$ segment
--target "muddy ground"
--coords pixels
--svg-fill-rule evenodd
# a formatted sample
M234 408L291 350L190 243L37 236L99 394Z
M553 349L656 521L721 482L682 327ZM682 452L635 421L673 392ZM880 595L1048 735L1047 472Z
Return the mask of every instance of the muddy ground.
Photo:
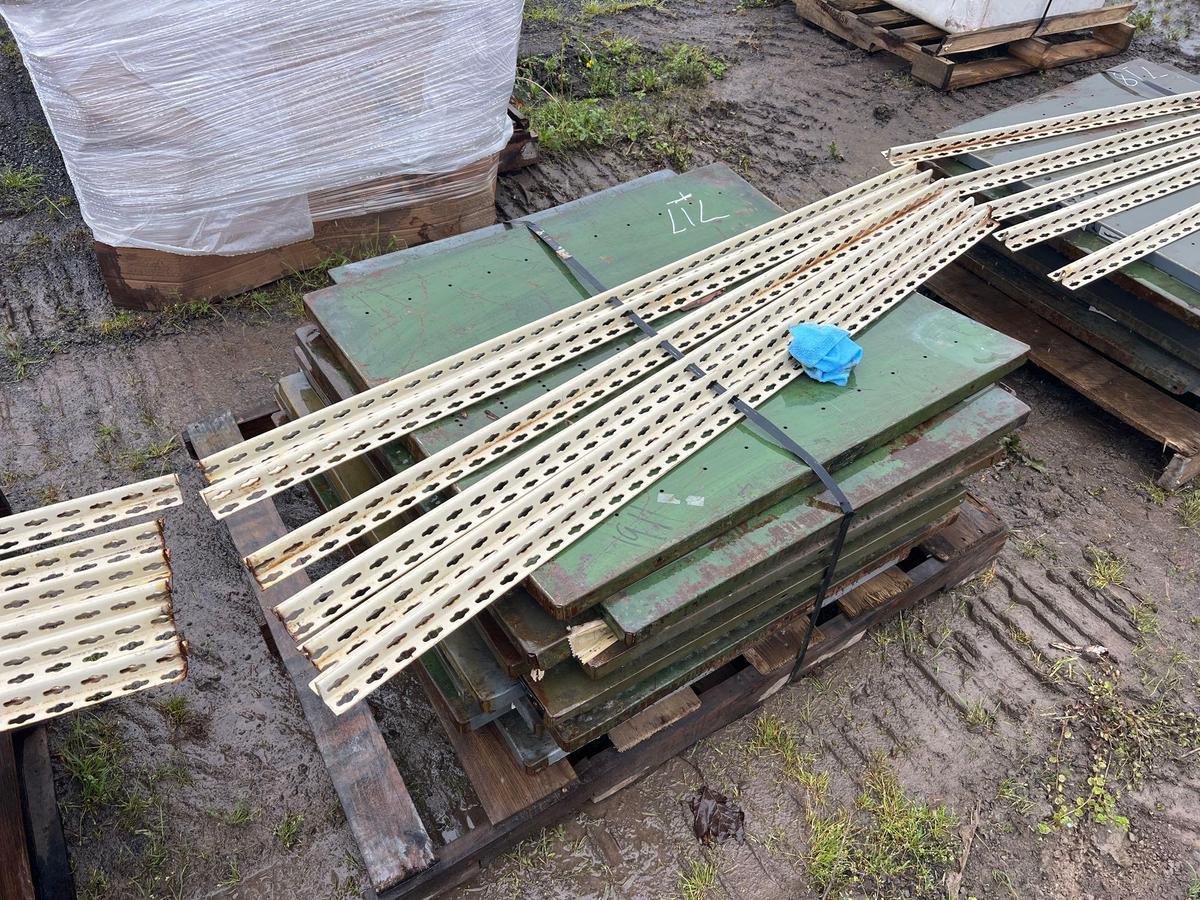
M919 890L919 873L872 880L879 821L858 799L868 773L886 765L912 801L953 815L953 853L933 866L935 880L962 867L961 897L1200 897L1200 757L1182 710L1196 709L1200 636L1200 532L1181 523L1188 496L1162 497L1147 487L1161 462L1158 447L1028 367L1009 382L1034 411L1018 451L972 484L1016 532L993 572L873 634L820 673L770 699L762 715L733 724L637 784L524 847L458 896L795 898L856 891L906 897ZM290 686L259 636L260 618L231 545L193 496L200 480L172 436L200 416L265 400L275 379L292 370L291 336L300 284L233 303L141 318L116 315L107 298L62 165L18 56L0 37L0 169L30 167L44 179L21 209L0 214L0 484L19 510L175 469L191 491L186 508L169 518L178 622L193 648L189 681L51 726L63 815L83 896L354 897L363 891L354 844ZM660 6L589 18L573 6L527 23L523 54L551 54L565 32L615 32L655 49L680 40L704 47L726 64L720 80L665 100L670 140L563 153L500 183L497 212L505 219L557 204L676 162L725 160L781 205L793 208L882 170L881 148L917 139L1111 65L1106 61L942 95L913 81L886 55L872 58L801 24L790 5L722 0L669 0ZM428 723L401 714L414 691L402 683L380 697L380 713L407 776L433 796L424 810L431 829L451 834L465 814L437 774L451 766L446 746L426 737ZM745 808L748 842L711 851L696 845L683 797L703 783L724 791ZM1194 8L1187 1L1155 4L1134 53L1196 70ZM825 892L814 868L820 838L832 835L843 880ZM1061 776L1068 808L1078 796L1095 798L1068 827L1056 822L1047 787ZM1055 645L1104 645L1113 661L1099 664ZM1118 774L1142 763L1134 788L1120 774L1100 783L1096 752ZM1099 551L1117 561L1113 584L1097 588ZM289 514L306 515L305 498L289 497ZM1128 831L1097 820L1127 817Z

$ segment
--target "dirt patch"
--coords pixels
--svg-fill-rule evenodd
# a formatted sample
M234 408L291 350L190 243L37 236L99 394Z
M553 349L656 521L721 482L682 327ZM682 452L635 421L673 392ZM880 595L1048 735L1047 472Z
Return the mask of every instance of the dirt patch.
M1150 490L1159 449L1036 371L1023 370L1010 383L1035 411L1007 463L976 478L973 488L1017 531L993 574L932 601L770 702L762 714L784 725L795 744L792 755L761 747L755 717L736 723L623 792L519 848L460 897L797 897L855 888L846 879L878 859L877 811L862 803L872 783L932 814L942 808L971 838L960 896L1187 897L1200 866L1200 775L1180 722L1135 779L1115 757L1101 815L1128 818L1129 831L1096 822L1099 801L1069 826L1054 820L1060 773L1068 806L1094 788L1091 677L1141 719L1197 706L1200 536L1181 522L1186 496L1164 497ZM29 168L42 177L26 211L0 213L0 476L17 509L173 469L183 474L192 499L170 520L179 624L192 645L192 676L185 684L56 724L52 731L64 812L80 885L88 896L358 896L361 886L354 846L290 686L259 637L260 617L230 543L193 496L199 475L170 438L185 424L217 409L244 407L268 396L272 380L292 370L290 303L274 298L123 320L107 300L67 179L20 62L0 53L0 168ZM558 154L500 184L497 209L505 219L545 208L658 169L680 144L692 166L723 159L785 208L808 202L883 170L881 152L1102 69L1104 62L942 94L914 82L887 56L870 57L799 22L791 6L752 2L542 3L527 23L523 55L553 55L568 32L592 43L625 38L660 60L683 42L722 62L700 84L638 94L623 80L617 98L642 107L650 132ZM450 838L479 815L463 797L447 746L422 737L437 728L414 714L415 686L402 680L381 694L376 708L403 771L422 792L422 813L434 835ZM701 784L726 795L744 810L747 843L700 849L687 799ZM1189 4L1160 5L1134 51L1193 70ZM815 867L814 839L843 814L855 853ZM74 756L116 772L92 806ZM876 867L870 885L893 896L919 883ZM936 853L917 857L936 881L959 868ZM1095 662L1068 647L1106 646L1112 662ZM1099 551L1112 556L1103 588L1094 569ZM1063 716L1079 717L1071 738L1063 739ZM288 514L305 515L307 500L296 495ZM883 766L901 793L871 776Z

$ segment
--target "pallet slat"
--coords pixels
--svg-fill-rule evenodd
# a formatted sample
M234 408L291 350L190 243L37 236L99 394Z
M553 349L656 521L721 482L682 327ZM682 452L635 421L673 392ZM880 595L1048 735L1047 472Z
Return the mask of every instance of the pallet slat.
M363 703L339 717L334 715L307 686L315 672L272 611L278 597L297 590L309 582L302 572L264 592L247 578L265 616L266 630L293 684L357 843L370 881L379 893L430 865L435 860L431 841L369 709ZM260 503L227 520L228 530L240 556L287 533L274 503ZM243 438L232 415L227 413L188 428L190 442L199 455L207 455L240 442Z

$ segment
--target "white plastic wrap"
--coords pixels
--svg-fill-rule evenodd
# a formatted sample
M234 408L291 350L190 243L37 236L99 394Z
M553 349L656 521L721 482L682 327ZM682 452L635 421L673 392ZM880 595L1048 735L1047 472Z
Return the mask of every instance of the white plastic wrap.
M496 170L478 165L467 179L437 178L500 151L512 132L506 113L514 79L523 0L0 0L0 9L17 41L76 189L82 215L98 240L114 246L148 248L184 254L240 254L312 238L314 221L399 205L469 195Z
M1044 16L1050 16L1101 9L1105 6L1106 0L888 0L895 6L947 32L957 33L1040 20Z

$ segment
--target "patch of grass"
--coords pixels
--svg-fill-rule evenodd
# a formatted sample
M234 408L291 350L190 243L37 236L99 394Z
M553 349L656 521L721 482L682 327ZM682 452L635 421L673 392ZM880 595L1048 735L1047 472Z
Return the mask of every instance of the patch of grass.
M1023 539L1016 542L1015 545L1022 557L1029 560L1036 560L1041 558L1046 552L1049 546L1045 536L1038 536L1036 537Z
M1157 611L1153 604L1144 601L1135 603L1130 609L1130 621L1143 639L1154 638L1160 638L1162 634L1161 624L1158 618Z
M1129 565L1110 551L1098 548L1089 547L1085 552L1091 563L1091 570L1087 579L1088 585L1095 589L1103 589L1111 585L1123 585L1129 573Z
M1032 636L1015 624L1008 624L1005 630L1009 637L1013 642L1027 647L1032 644Z
M570 99L555 97L533 108L530 113L531 127L538 132L541 145L549 152L553 152L602 147L613 141L622 129L615 108L603 104L597 99Z
M178 757L161 765L148 774L147 778L153 786L163 782L170 782L180 786L189 786L194 782L191 773Z
M1018 781L1014 778L1008 777L1001 781L997 789L996 799L1005 803L1021 815L1027 815L1033 810L1033 804L1028 795L1028 783Z
M677 85L697 87L707 84L710 79L722 79L727 70L727 64L702 47L686 43L678 43L665 46L663 52L665 59L664 71L669 82Z
M22 380L29 376L36 367L46 362L48 357L31 348L25 340L14 334L6 332L3 339L3 348L4 356L16 380Z
M938 897L945 872L958 861L961 844L955 832L959 821L945 805L932 806L915 799L904 790L892 769L878 755L864 774L863 788L855 804L866 820L860 823L846 809L829 816L809 810L810 846L808 864L810 876L826 896L838 896L848 885L869 896Z
M635 9L648 8L656 8L660 6L662 0L585 0L582 6L583 15L590 17L615 15Z
M178 732L192 720L193 715L188 698L180 694L158 704L157 708L173 732Z
M1167 499L1171 496L1169 492L1148 479L1145 479L1136 485L1136 489L1155 505L1164 505Z
M242 878L240 870L240 865L237 859L230 859L228 865L228 870L225 878L220 881L217 886L220 888L230 887L239 884Z
M754 720L751 740L747 746L747 751L755 756L766 753L783 755L795 751L795 740L790 728L780 717L764 713Z
M588 37L568 31L556 53L525 58L519 62L518 91L527 108L532 127L539 133L542 148L551 153L614 146L623 142L629 146L639 145L680 170L690 165L692 154L682 120L648 100L653 95L666 95L677 89L695 88L724 75L726 64L700 46L684 43L669 44L658 52L626 37Z
M963 717L968 727L985 731L994 731L996 723L996 715L994 710L988 708L982 700L974 700L967 704Z
M123 768L126 758L126 748L118 731L112 723L94 716L80 716L73 719L71 728L59 757L64 769L79 788L84 813L92 813L119 800L126 789Z
M1176 507L1175 511L1184 527L1189 529L1200 530L1200 489L1191 489L1180 495L1180 501Z
M1137 10L1130 14L1128 21L1135 29L1136 34L1140 34L1149 30L1153 27L1154 21L1152 10Z
M45 177L28 165L20 168L9 166L0 169L0 198L9 212L27 213L37 208L40 203Z
M1185 900L1200 900L1200 874L1193 869L1185 892Z
M844 161L845 158L836 141L832 141L828 148L828 155L831 160L838 161Z
M527 839L521 842L504 856L505 861L513 865L520 871L541 866L557 856L553 845L565 837L565 826L559 825L552 829L543 829L537 837Z
M536 2L536 0L527 0L524 8L523 19L525 23L543 23L554 24L561 23L565 18L563 11L553 0L545 0L545 2Z
M809 790L817 798L823 797L828 788L829 774L823 771L819 772L814 768L816 760L815 754L801 751L792 728L779 717L764 713L755 720L751 739L746 748L748 753L753 756L764 754L776 755L782 759L785 776Z
M115 311L114 315L97 323L96 330L102 336L108 338L125 336L131 334L145 326L146 320L139 314L123 309Z
M84 878L80 882L78 886L79 900L102 900L111 896L111 890L110 881L106 872L96 867L91 867Z
M936 895L943 871L958 861L960 843L955 833L958 823L956 818L945 805L930 806L911 798L903 789L894 772L879 759L868 771L858 806L871 814L874 820L863 838L862 865L865 874L881 888L898 880L911 884L918 895Z
M119 820L128 829L134 829L143 819L146 813L153 807L155 802L154 798L139 791L132 791L125 794L123 798L117 803Z
M246 799L242 799L230 810L218 816L223 823L232 827L242 827L249 824L256 818L257 812Z
M174 304L163 309L161 313L161 321L167 326L180 329L193 322L200 321L220 315L218 307L208 300L196 300L187 302Z
M149 468L157 468L160 474L168 468L166 460L173 452L179 448L179 440L177 434L166 438L150 441L146 445L121 452L118 456L118 461L132 472L139 473Z
M783 0L740 0L735 8L737 11L760 8L773 8L782 5Z
M285 815L276 825L273 830L273 834L283 847L289 851L299 844L300 832L305 817L301 814L289 814Z
M855 870L859 831L849 811L841 810L828 817L820 814L810 814L808 818L809 834L809 848L806 862L810 877L819 888L823 889L825 896L831 896L856 880Z
M718 868L716 863L706 860L689 860L679 878L679 889L682 900L704 900L712 889L717 885Z

